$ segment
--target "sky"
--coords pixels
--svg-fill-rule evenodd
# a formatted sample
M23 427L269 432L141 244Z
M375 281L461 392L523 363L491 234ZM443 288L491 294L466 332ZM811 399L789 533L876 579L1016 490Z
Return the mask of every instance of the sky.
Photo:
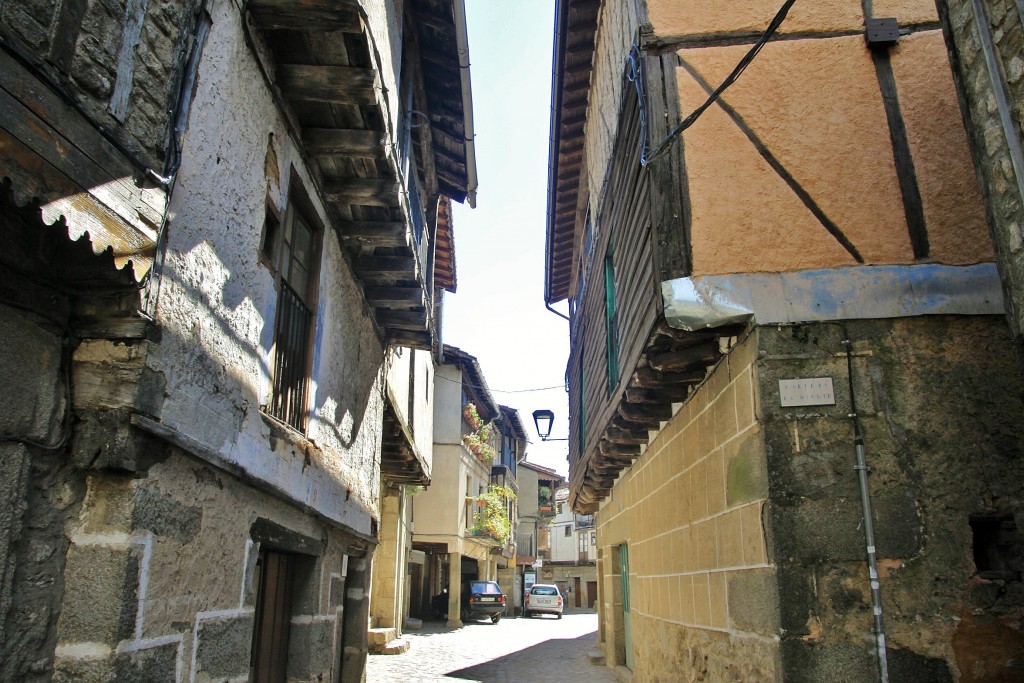
M443 327L443 341L477 357L495 400L518 410L531 442L527 449L527 460L567 475L567 441L541 442L535 431L531 412L544 407L556 413L551 439L568 437L568 404L564 378L569 345L568 322L544 308L544 256L554 0L466 0L479 184L477 209L455 203L453 215L457 284L456 294L446 294Z

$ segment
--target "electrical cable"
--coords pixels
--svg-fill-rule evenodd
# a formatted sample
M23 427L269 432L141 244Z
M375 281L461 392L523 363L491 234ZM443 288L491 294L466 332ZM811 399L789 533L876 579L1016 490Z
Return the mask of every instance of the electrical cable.
M679 135L696 122L706 109L716 102L724 91L735 82L781 25L796 0L786 0L764 32L726 78L708 97L705 101L685 118L651 151L645 141L641 156L641 165L646 166L651 162L667 152L672 143ZM630 57L631 63L633 58L631 53Z
M485 390L491 393L527 393L558 389L564 389L564 385L556 385L552 386L522 389L507 390L491 389L467 383L457 380L453 380L443 376L435 375L435 378L440 379L455 384L465 385L478 390Z

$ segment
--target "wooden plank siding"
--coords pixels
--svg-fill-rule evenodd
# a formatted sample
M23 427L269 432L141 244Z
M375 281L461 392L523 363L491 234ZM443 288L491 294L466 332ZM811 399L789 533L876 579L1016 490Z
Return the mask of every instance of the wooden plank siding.
M619 118L619 128L603 197L594 222L595 243L584 293L573 319L570 362L570 420L577 425L585 424L584 446L581 459L580 430L574 428L570 447L573 489L578 492L592 467L595 450L617 411L632 372L639 362L650 333L660 314L660 301L652 248L650 175L640 166L641 132L638 98L632 85L624 81L625 94ZM605 289L601 269L610 250L612 255L619 327L619 373L609 388L605 309ZM580 494L583 505L597 502L585 489ZM584 390L582 406L579 391Z

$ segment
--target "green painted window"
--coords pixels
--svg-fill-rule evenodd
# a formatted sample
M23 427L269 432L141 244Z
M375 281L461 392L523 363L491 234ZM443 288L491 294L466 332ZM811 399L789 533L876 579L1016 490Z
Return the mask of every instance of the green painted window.
M608 382L608 391L610 395L615 389L619 380L619 337L615 287L615 270L612 252L610 248L605 257L604 271L605 277L606 311L606 338Z
M584 353L584 345L581 341L580 356L580 371L579 394L579 421L580 425L579 436L579 457L582 458L585 449L586 441L586 425L587 427L585 394L586 384L586 380L585 365L583 361Z

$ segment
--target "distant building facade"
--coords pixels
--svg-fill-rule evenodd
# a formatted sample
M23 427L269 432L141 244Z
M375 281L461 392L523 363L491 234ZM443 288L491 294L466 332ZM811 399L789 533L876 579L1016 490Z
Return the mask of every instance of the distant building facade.
M551 556L549 564L554 583L558 586L566 601L565 608L595 608L597 600L597 574L596 570L597 538L594 514L576 514L568 503L569 493L568 488L560 488L556 493L556 513L551 525Z
M464 585L475 580L499 581L514 563L515 540L512 526L517 514L516 486L513 466L507 458L523 452L526 445L517 438L514 424L522 434L521 423L511 410L497 405L490 393L477 358L460 349L446 344L442 363L435 370L433 468L430 486L412 498L413 550L423 554L423 569L413 590L414 603L409 612L420 619L435 616L431 598L443 595L447 601L447 623L462 626L460 598Z

